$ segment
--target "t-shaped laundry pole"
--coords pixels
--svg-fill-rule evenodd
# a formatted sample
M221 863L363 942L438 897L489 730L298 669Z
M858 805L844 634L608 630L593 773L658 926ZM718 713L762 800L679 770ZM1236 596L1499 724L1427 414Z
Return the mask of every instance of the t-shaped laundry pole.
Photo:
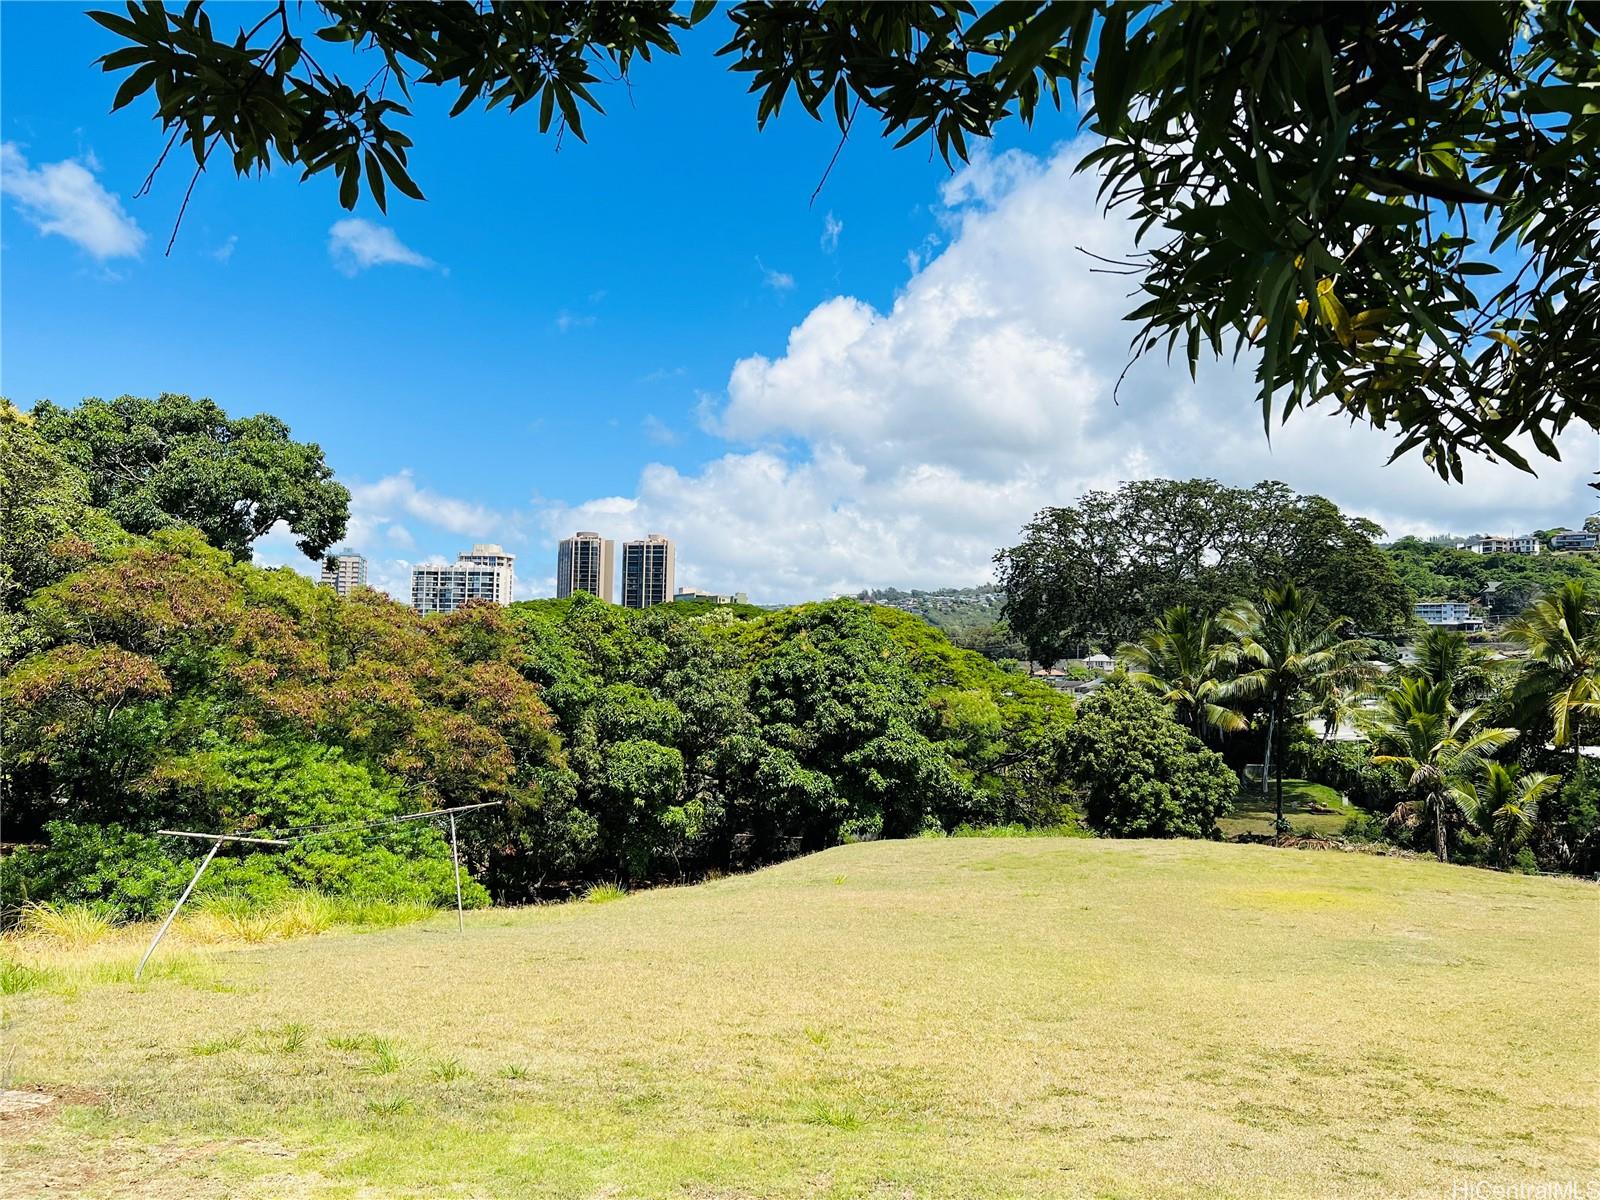
M448 817L458 915L458 932L464 932L464 918L456 823L456 813L498 806L504 801L491 801L343 825L311 827L282 831L295 835L287 839L217 834L191 831L157 830L157 834L209 841L211 845L141 959L134 973L135 982L140 980L145 966L212 860L225 842L280 847L285 847L316 837L356 832L362 829L417 820Z

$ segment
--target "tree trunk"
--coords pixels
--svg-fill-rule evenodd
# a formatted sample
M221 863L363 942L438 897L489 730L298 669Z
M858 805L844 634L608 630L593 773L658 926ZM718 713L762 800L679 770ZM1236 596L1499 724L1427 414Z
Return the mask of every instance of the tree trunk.
M1276 764L1277 772L1275 783L1275 834L1281 833L1284 825L1283 803L1283 722L1279 716L1275 705L1273 720L1273 737L1276 743L1273 756Z
M1435 847L1438 860L1443 863L1448 862L1447 835L1447 814L1442 798L1437 798L1434 806L1435 814Z

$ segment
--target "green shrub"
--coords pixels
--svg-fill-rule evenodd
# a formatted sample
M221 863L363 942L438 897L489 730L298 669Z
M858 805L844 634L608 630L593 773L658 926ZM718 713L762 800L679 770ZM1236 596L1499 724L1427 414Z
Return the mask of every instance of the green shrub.
M1363 842L1380 842L1388 840L1385 818L1378 815L1359 811L1349 817L1341 831L1341 836L1349 840Z
M193 866L181 861L175 839L130 831L118 825L97 825L56 821L45 825L47 844L42 848L23 848L4 861L6 897L10 899L35 902L97 905L123 919L148 919L158 915L171 904L193 872Z
M1220 757L1169 716L1164 706L1146 691L1127 681L1113 679L1080 706L1076 723L1066 735L1065 758L1074 781L1082 791L1084 813L1090 826L1099 833L1125 837L1215 836L1217 818L1225 812L1238 790L1238 779Z

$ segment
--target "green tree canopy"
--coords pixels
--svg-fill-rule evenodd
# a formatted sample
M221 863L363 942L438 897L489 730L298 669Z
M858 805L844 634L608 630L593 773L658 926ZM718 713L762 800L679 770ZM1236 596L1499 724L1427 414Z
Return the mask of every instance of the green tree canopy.
M89 479L42 439L33 418L0 397L0 664L22 649L23 626L17 607L28 594L65 573L97 543L110 545L123 535L116 525L89 505Z
M1292 578L1318 594L1328 611L1350 618L1361 631L1391 637L1410 620L1410 597L1374 541L1383 531L1365 519L1347 517L1321 496L1300 496L1281 483L1264 482L1249 488L1228 487L1211 480L1149 480L1125 484L1115 492L1089 492L1072 505L1045 509L1023 530L1023 541L996 554L998 577L1006 592L1006 618L1039 661L1052 661L1089 642L1110 646L1135 638L1175 604L1210 613L1280 577Z
M732 34L721 52L749 81L761 125L791 96L810 114L852 133L862 111L900 145L930 138L948 162L1013 115L1026 122L1089 85L1082 121L1102 142L1083 164L1101 170L1105 205L1127 214L1142 244L1125 266L1139 290L1133 353L1180 347L1189 360L1255 347L1264 421L1321 401L1400 436L1397 454L1419 446L1442 477L1461 479L1464 452L1525 462L1507 439L1525 432L1544 455L1557 456L1553 437L1574 421L1600 428L1600 305L1596 301L1600 197L1600 17L1581 0L1431 4L1410 0L1295 5L1012 0L981 10L964 0L929 4L742 3L722 9ZM389 187L420 200L408 167L411 90L440 87L457 115L475 107L536 107L538 126L581 136L602 75L626 81L637 60L678 52L676 35L717 11L709 2L686 11L667 2L384 6L338 2L230 11L218 28L206 7L130 3L125 10L89 14L122 41L101 66L124 74L112 103L120 109L150 92L168 143L188 145L199 173L218 152L242 175L283 163L309 176L332 171L347 209L366 191L383 208Z
M31 410L40 435L87 475L91 503L106 510L128 532L143 534L187 524L199 529L210 543L239 559L248 559L251 543L281 521L296 535L299 548L310 558L319 558L345 534L350 496L324 461L319 445L290 440L288 425L268 414L232 419L211 400L164 393L153 400L125 395L110 402L92 397L66 410L44 400Z

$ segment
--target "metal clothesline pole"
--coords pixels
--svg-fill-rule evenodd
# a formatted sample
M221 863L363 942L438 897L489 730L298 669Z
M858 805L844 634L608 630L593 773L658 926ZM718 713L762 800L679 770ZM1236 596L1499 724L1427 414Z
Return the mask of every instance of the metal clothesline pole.
M449 824L455 889L458 913L458 934L464 934L464 921L459 858L457 844L456 818L453 812L449 816Z
M333 834L356 832L360 829L408 821L448 817L458 917L458 933L464 933L464 914L456 823L456 814L502 805L504 801L497 800L376 820L342 828L301 827L305 833L292 828L277 831L295 835L287 839L256 837L161 829L155 832L162 835L206 840L212 843L193 875L142 957L134 974L135 981L141 980L144 967L167 932L203 874L224 842L234 842L255 845L286 847L296 842Z
M212 844L201 861L192 877L158 931L136 967L134 977L135 983L140 980L146 964L169 929L178 913L189 897L200 878L225 841L233 841L282 846L287 846L289 842L268 839L196 833L185 831L157 830L161 834L210 840Z

